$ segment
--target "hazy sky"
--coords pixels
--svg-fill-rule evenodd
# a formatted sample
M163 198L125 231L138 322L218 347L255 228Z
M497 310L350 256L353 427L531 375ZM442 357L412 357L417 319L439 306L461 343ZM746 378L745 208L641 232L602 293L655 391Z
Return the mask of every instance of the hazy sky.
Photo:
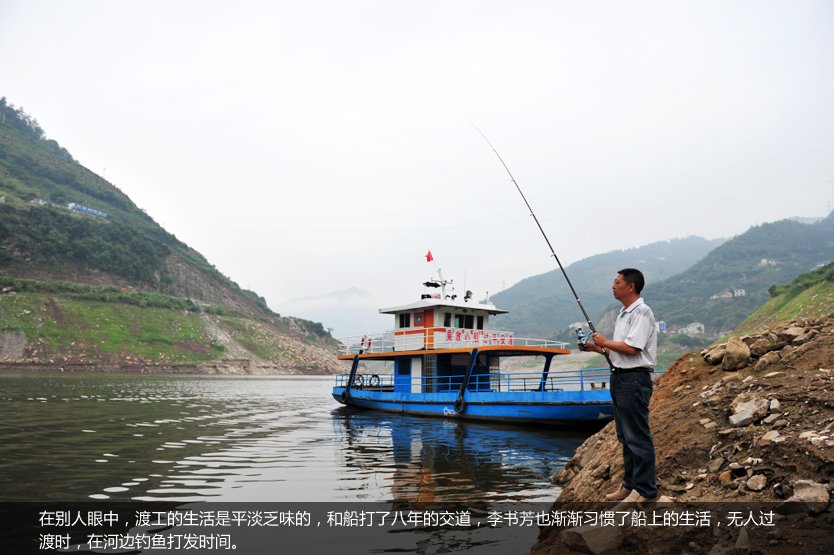
M164 1L0 0L0 95L36 117L50 138L58 140L78 161L115 184L174 235L195 248L240 285L260 292L279 313L288 300L358 286L374 294L373 304L388 306L412 301L434 269L423 257L430 248L444 273L480 296L555 267L545 244L505 171L471 124L485 131L513 172L565 264L601 252L696 234L709 238L733 236L756 224L794 216L824 216L834 198L834 1L706 1L278 1Z

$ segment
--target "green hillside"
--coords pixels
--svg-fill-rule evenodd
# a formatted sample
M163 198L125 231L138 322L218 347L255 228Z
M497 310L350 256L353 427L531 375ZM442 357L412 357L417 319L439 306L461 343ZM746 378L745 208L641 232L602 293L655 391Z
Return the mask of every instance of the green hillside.
M770 298L769 289L774 284L788 282L819 265L834 261L834 212L826 218L813 224L803 224L789 219L753 227L743 234L733 238L711 252L702 260L685 271L646 290L645 297L652 307L657 318L666 321L671 330L695 322L704 323L707 335L716 336L731 331Z
M209 264L204 257L171 235L140 209L119 189L79 164L56 141L46 138L38 122L22 110L9 104L4 97L0 99L0 258L0 269L20 277L56 278L89 283L126 285L176 294L180 293L167 262L174 258L183 260L191 267L249 301L240 301L251 309L258 305L257 296L243 291ZM107 217L97 217L69 208L70 203L103 213Z
M643 294L658 319L666 322L668 329L674 331L696 321L705 325L706 336L714 338L733 329L770 298L768 291L773 284L787 282L819 265L834 261L834 212L826 218L809 224L786 220L756 226L738 236L719 244L696 238L658 243L635 249L594 256L571 265L566 269L591 317L600 329L608 331L613 327L613 312L619 308L610 294L611 273L623 267L639 267L646 273L647 284ZM512 312L496 319L496 326L539 336L573 340L567 325L583 319L574 299L558 270L526 279L509 289L492 297L497 305ZM678 345L683 339L677 338L669 347L674 352L698 345ZM680 248L676 258L671 253Z
M241 288L214 268L205 258L159 226L116 187L79 164L55 140L47 139L36 119L1 98L0 103L0 362L43 365L79 362L116 366L136 363L198 365L232 359L246 367L249 360L274 370L333 371L333 340L321 324L281 316L271 311L261 296Z
M834 313L834 262L806 274L801 275L787 285L779 285L771 287L770 291L773 297L738 326L732 335L745 335L776 327L797 318L816 318Z
M640 267L651 284L686 269L703 257L712 249L721 244L722 240L707 240L697 236L654 243L637 248L610 252L589 257L568 266L566 270L592 319L603 312L612 302L610 288L614 273L624 267ZM570 339L567 329L571 323L583 320L582 315L560 271L556 268L550 272L525 279L506 290L492 296L492 300L498 306L511 312L494 319L494 326L513 330L517 333L534 337L550 337L554 335Z

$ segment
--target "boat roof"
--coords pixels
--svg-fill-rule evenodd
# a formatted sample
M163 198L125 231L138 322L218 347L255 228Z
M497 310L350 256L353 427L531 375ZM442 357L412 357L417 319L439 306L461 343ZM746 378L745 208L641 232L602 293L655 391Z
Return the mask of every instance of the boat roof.
M355 354L347 354L338 356L338 360L351 360L357 357L361 360L392 360L399 357L411 357L432 354L468 354L477 349L481 353L487 353L499 356L541 356L570 354L571 350L552 347L530 346L486 345L477 347L475 346L441 349L374 352Z
M446 307L458 309L464 308L474 310L485 311L492 315L509 313L508 311L497 308L494 304L468 302L464 300L441 299L441 298L430 297L421 299L412 303L405 305L379 309L380 314L395 314L400 312L430 308L441 307Z

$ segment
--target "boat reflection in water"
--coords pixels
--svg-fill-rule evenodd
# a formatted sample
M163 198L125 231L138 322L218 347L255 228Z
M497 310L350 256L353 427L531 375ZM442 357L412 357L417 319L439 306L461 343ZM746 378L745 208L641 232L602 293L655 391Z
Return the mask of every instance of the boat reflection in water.
M486 424L458 419L435 419L341 407L332 411L335 436L343 443L344 467L352 469L349 489L365 490L367 501L399 501L413 503L450 503L553 502L560 490L551 483L551 477L569 461L578 447L594 430L570 431L551 428Z

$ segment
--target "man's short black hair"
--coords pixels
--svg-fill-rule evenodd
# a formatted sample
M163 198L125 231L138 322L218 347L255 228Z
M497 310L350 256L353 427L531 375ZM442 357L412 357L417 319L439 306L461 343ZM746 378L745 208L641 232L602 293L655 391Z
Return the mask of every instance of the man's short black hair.
M618 271L618 274L622 275L625 282L635 285L635 292L639 295L644 287L645 281L643 274L640 270L633 268L626 268Z

